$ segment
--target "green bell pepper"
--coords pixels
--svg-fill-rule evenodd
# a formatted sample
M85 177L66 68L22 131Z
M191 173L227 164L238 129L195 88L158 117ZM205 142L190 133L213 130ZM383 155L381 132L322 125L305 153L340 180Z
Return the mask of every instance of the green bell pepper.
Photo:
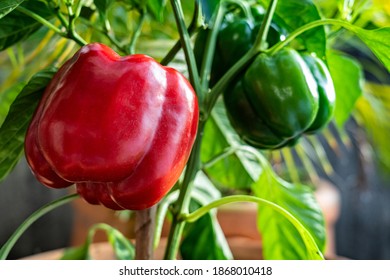
M255 40L263 19L265 10L260 5L255 5L250 8L251 17L246 15L239 8L226 14L219 30L216 45L212 66L210 80L210 88L253 46ZM194 52L198 69L201 69L202 62L207 38L211 30L209 29L201 29L196 36L194 47ZM268 33L267 40L268 46L272 46L281 40L287 33L286 29L274 22L272 22Z
M332 80L325 64L319 59L308 54L301 54L290 48L285 48L271 56L265 53L259 54L242 76L238 78L235 84L224 92L224 101L229 119L233 127L245 142L255 147L263 149L274 149L283 147L287 145L294 145L303 133L313 133L325 126L331 119L334 108L334 90Z

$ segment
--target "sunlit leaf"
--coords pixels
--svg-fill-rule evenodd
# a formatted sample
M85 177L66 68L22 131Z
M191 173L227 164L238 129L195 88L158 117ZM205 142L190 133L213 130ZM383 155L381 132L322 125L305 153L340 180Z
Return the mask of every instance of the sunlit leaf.
M248 189L253 182L258 179L261 169L258 163L250 154L237 150L237 151L216 161L212 164L206 165L205 170L212 180L221 185L228 187L235 188ZM201 158L203 162L208 162L213 159L214 159L231 147L242 145L238 136L230 125L222 102L218 102L212 113L211 117L208 121L205 130L202 146Z
M328 52L327 57L329 68L334 84L336 95L336 104L334 118L337 125L341 127L349 118L357 100L362 94L363 71L361 66L354 58L335 52Z
M380 28L381 29L368 30L364 29L354 26L355 33L371 50L383 64L390 73L390 27Z
M258 225L263 241L263 254L266 259L303 259L322 258L322 252L324 251L326 234L325 232L324 217L311 189L305 185L299 184L292 184L281 179L269 168L265 168L259 179L253 186L253 190L256 196L265 199L278 205L293 215L311 235L315 243L310 242L311 238L306 235L302 236L297 227L284 217L266 205L259 205L258 220ZM302 238L310 238L305 240Z
M285 25L289 27L289 31L291 32L300 27L308 23L321 19L319 12L312 0L279 0L277 4L276 13L279 19L284 21ZM317 27L302 34L299 38L301 43L308 51L316 53L318 57L325 58L326 46L326 36L324 27ZM269 0L262 0L263 4L268 5Z

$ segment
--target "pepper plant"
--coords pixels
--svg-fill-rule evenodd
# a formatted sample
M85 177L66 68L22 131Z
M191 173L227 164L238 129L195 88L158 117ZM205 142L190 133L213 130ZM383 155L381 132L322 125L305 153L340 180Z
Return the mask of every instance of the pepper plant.
M5 179L22 156L26 157L34 175L43 185L53 188L74 187L74 193L44 206L29 217L0 249L0 258L5 259L15 243L31 223L49 211L75 199L83 199L90 203L120 211L135 211L138 222L150 221L136 237L135 245L115 229L103 224L96 225L91 231L84 246L66 251L63 259L89 259L88 249L96 229L105 229L119 259L150 258L152 249L159 244L163 221L170 219L170 227L165 254L166 259L182 258L187 259L232 259L232 254L216 218L216 208L230 203L249 202L258 205L258 228L262 237L264 257L268 259L323 259L326 240L324 219L310 185L285 180L274 170L269 154L296 148L300 151L332 122L341 127L351 114L356 101L362 93L362 68L354 58L345 54L338 43L345 35L358 37L375 55L389 72L390 66L390 27L373 19L362 21L363 15L376 8L367 1L332 1L286 0L255 1L221 0L166 1L160 0L7 0L0 2L0 62L6 70L1 75L0 179Z

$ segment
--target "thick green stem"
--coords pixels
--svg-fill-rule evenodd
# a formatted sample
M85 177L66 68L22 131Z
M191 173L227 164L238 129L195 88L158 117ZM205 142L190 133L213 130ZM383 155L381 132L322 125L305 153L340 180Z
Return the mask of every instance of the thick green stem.
M197 137L189 159L187 165L185 172L183 181L181 185L179 196L173 208L173 217L170 232L168 237L167 248L165 254L165 259L175 259L179 248L180 241L185 224L185 221L180 219L181 215L188 213L189 209L188 210L191 197L191 192L193 185L194 180L196 175L200 168L200 153L201 145L203 134L204 126L205 122L200 122L198 129Z
M67 32L67 37L73 40L81 46L83 46L87 44L87 42L85 42L83 38L81 38L79 34L76 32L75 25L75 21L78 16L78 14L77 13L75 14L72 7L72 3L71 2L67 2L66 4L68 12L69 22L69 23L67 27L68 34ZM76 12L81 12L78 10L81 9L79 4L79 6L75 8L77 8Z
M212 67L213 59L216 47L216 43L220 27L222 23L224 17L225 11L225 7L224 2L221 2L218 8L216 16L210 32L209 32L204 49L205 51L202 62L201 75L202 91L207 93L209 85L209 79Z
M187 64L189 73L189 78L192 85L198 97L199 103L202 104L203 96L203 92L201 91L201 87L198 70L196 65L195 56L191 44L191 39L184 21L184 15L182 9L181 4L179 0L171 0L171 4L173 8L174 14L180 37L181 44L183 48Z
M79 194L72 194L59 199L49 203L39 209L29 216L14 232L8 240L3 246L0 250L0 260L5 260L12 248L18 240L23 233L37 220L44 215L61 206L70 202L79 197Z
M197 0L195 3L194 13L191 22L188 27L187 29L188 33L190 36L199 29L199 3ZM168 65L174 58L181 48L182 47L180 38L167 54L161 61L160 64L164 65Z
M209 116L219 96L223 91L236 76L247 66L258 53L258 52L253 49L251 49L231 68L225 73L223 77L219 80L206 97L205 104L204 114L202 116L203 120L206 120Z
M263 46L266 41L268 34L269 28L271 24L272 19L275 12L278 0L271 0L268 7L263 21L258 33L254 44L253 47L254 50L261 51L263 48Z

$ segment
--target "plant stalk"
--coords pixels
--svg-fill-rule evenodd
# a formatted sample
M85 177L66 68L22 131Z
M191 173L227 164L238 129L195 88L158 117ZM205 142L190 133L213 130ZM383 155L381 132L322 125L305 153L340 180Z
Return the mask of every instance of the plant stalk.
M205 52L203 56L201 72L201 77L202 89L203 93L208 91L209 83L209 79L211 72L213 62L213 58L215 53L217 39L220 27L222 23L225 13L225 6L223 1L218 6L217 12L212 28L207 37L205 44Z
M198 70L196 64L194 52L193 52L191 43L191 39L184 21L184 16L180 1L181 0L171 0L171 4L173 9L177 27L180 35L180 39L184 52L189 74L189 79L192 86L193 86L198 98L199 103L202 104L203 98L203 92L201 91L201 87Z
M190 36L195 32L196 32L199 27L198 25L199 17L199 1L195 1L195 8L191 23L189 25L187 29L187 31ZM160 62L161 65L168 65L174 58L181 48L182 47L180 38L170 50L168 53Z
M271 0L267 9L264 19L260 28L253 46L253 49L259 51L263 50L263 46L266 41L268 34L269 28L271 24L272 19L275 12L278 1L279 0Z
M172 260L176 258L179 248L180 241L183 231L186 222L180 219L181 215L185 214L189 212L189 205L191 197L191 192L193 185L194 180L197 173L200 169L200 152L203 133L205 123L201 121L199 125L196 140L189 159L187 165L185 172L183 181L181 185L179 196L174 206L172 211L173 215L170 232L168 238L167 246L165 254L164 259L168 259Z
M136 240L135 244L136 248L136 252L135 259L140 260L149 260L153 259L153 249L155 225L156 211L156 205L149 208L142 210L136 212L136 221L135 230Z

